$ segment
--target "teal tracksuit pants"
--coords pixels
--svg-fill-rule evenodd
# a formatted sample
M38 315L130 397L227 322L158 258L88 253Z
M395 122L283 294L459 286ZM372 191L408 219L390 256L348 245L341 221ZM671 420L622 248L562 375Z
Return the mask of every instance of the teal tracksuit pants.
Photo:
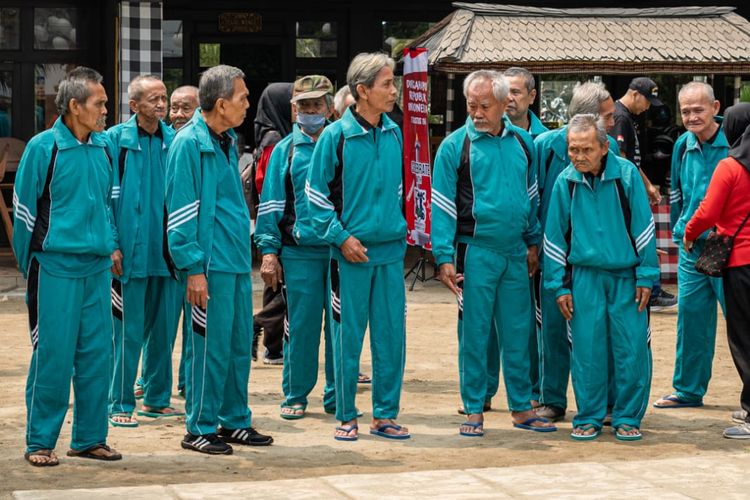
M172 378L172 354L184 293L184 285L171 277L155 276L144 278L131 278L125 284L116 279L112 279L112 315L114 354L109 407L109 414L123 413L132 414L135 408L135 401L133 389L141 354L143 349L142 375L144 394L143 405L160 409L170 406Z
M541 315L540 356L540 404L551 406L563 409L567 409L567 392L570 369L570 341L568 334L567 322L559 310L554 292L541 287L540 295Z
M282 387L285 399L281 406L289 406L297 404L308 405L307 397L316 385L318 376L320 339L323 320L323 310L328 311L330 304L330 290L328 286L328 272L330 260L328 255L316 258L285 257L285 253L282 249L282 259L285 279L284 290L287 303L285 322L284 362L282 377ZM326 384L324 389L323 404L325 409L332 409L336 407L332 348L329 316L327 312L324 325L325 353L325 370Z
M365 332L369 322L370 345L372 356L372 390L373 418L378 419L394 419L398 417L405 359L405 290L403 276L403 260L379 265L366 265L350 263L344 260L332 259L330 264L332 337L333 344L336 409L336 417L339 421L346 422L357 418L356 397L360 358Z
M636 293L635 278L629 270L616 273L588 267L574 267L572 291L574 313L570 322L572 343L571 360L571 374L578 412L573 421L574 427L590 423L601 429L607 411L608 399L608 377L602 375L610 371L608 365L614 363L614 405L612 411L612 426L617 427L624 424L638 427L647 407L651 382L652 364L647 310L639 312L635 300Z
M250 275L209 271L207 279L209 297L207 310L190 305L190 314L186 318L191 324L191 332L187 344L186 375L186 426L189 433L199 435L215 433L219 424L226 429L237 429L251 427L251 412L248 406L248 390L252 337L252 292Z
M107 442L107 394L112 346L112 329L110 309L109 269L82 278L54 277L40 267L36 259L32 259L28 276L27 303L29 310L30 328L33 351L26 388L27 422L26 439L27 451L54 449L68 408L72 377L74 393L73 420L71 449L82 450Z
M532 294L532 313L535 315L530 317L530 322L529 327L531 331L529 340L530 371L529 375L532 385L532 400L538 401L540 397L539 362L539 346L538 337L539 333L536 316L541 313L534 294L536 285L533 280L530 284L530 290ZM498 342L500 335L494 332L494 326L489 339L487 364L488 370L487 392L485 396L485 400L488 404L496 394L499 387L500 364L501 354Z
M704 242L697 241L692 252L686 252L681 246L679 251L678 272L678 308L676 358L673 380L673 386L678 397L690 401L701 401L707 390L712 371L712 364L714 353L717 322L717 300L724 311L724 296L721 278L712 278L695 270L695 263L703 248Z
M459 317L458 326L460 391L464 408L468 414L482 413L487 387L487 352L493 325L502 359L502 367L510 411L525 411L531 409L532 388L530 378L529 344L531 305L531 297L525 256L510 258L493 250L470 244L458 243L456 257L457 272L464 274L463 292L459 299Z

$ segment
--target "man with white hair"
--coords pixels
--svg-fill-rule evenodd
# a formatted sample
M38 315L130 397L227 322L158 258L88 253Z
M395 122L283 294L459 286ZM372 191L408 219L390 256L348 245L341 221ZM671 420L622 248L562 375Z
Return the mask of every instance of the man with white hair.
M198 88L191 85L185 85L177 88L173 91L170 97L169 120L174 130L178 130L190 120L199 104L198 99Z
M344 85L337 91L335 95L333 100L334 110L334 115L335 119L340 119L348 107L354 104L355 100L348 85Z
M128 121L110 128L108 135L115 152L118 194L113 201L113 212L118 229L123 260L112 281L112 304L114 347L114 366L110 390L109 421L115 427L136 427L139 423L133 416L136 401L133 389L142 347L144 356L142 366L144 405L138 415L153 417L172 417L184 414L170 407L172 372L171 354L176 334L183 294L178 282L171 277L163 254L164 208L163 199L167 152L176 132L162 121L167 112L167 92L164 83L155 75L138 75L128 85L129 103L134 114Z
M168 154L166 190L168 249L176 269L187 276L187 300L190 304L190 314L185 316L191 323L191 337L188 343L186 396L187 432L181 443L183 448L210 454L231 454L233 450L229 443L257 446L270 445L274 440L257 432L251 425L251 412L247 405L252 335L252 303L249 212L243 195L238 169L238 150L234 131L244 120L249 103L243 72L235 67L220 65L204 71L199 83L200 113L196 113L175 138Z
M538 264L537 249L541 237L537 214L538 193L534 165L533 143L527 133L514 126L504 114L507 105L508 85L501 73L481 70L467 75L464 85L468 116L466 123L443 141L436 156L433 186L433 249L441 280L457 297L459 309L458 325L460 390L467 419L460 427L460 435L475 437L483 436L483 409L485 401L487 373L487 351L490 335L503 335L499 339L505 384L514 427L527 430L545 432L557 430L547 420L536 416L531 406L532 386L529 376L530 367L529 348L531 301L529 277L535 273Z
M402 158L402 138L400 129L386 114L393 109L398 93L394 83L394 61L383 53L361 53L353 59L347 71L347 81L355 101L338 120L323 130L314 149L308 176L307 195L312 228L331 248L330 279L336 401L336 418L343 423L335 429L334 439L352 442L358 438L357 411L355 404L360 358L365 331L369 323L373 368L372 400L374 409L369 433L388 439L406 439L410 437L408 429L397 424L405 357L405 291L403 277L403 261L406 245L406 223L403 211Z

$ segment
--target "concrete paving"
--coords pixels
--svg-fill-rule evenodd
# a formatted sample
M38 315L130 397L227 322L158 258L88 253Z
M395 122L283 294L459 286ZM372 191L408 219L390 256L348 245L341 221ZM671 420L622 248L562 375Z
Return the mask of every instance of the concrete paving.
M159 486L121 487L90 489L14 491L13 498L21 500L64 499L68 500L119 499L179 500L242 498L348 499L390 499L422 497L461 499L478 498L508 499L513 498L593 499L598 498L635 500L640 499L749 499L747 465L750 461L748 453L723 453L671 459L600 463L586 462L531 466L458 470L443 470L380 474L339 475L292 480L181 484Z

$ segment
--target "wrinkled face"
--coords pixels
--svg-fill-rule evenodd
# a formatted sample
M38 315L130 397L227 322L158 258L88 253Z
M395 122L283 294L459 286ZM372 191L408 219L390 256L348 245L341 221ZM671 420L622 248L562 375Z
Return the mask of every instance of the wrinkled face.
M524 77L520 76L506 77L509 85L509 100L506 111L507 115L514 121L521 119L527 113L529 108L536 98L536 90L532 89L530 93L526 87L526 81Z
M79 124L90 132L99 132L103 131L106 125L106 118L107 114L106 103L108 101L104 87L99 83L89 82L87 84L90 94L84 103L79 103L76 99L72 99L69 103L69 113L75 116Z
M684 125L688 131L703 139L711 129L715 117L718 113L720 105L718 100L711 101L707 95L699 88L693 88L686 91L679 96L680 113Z
M176 130L177 130L190 120L198 106L198 96L192 92L181 92L179 93L173 93L171 97L169 116L170 121Z
M240 78L235 78L233 82L233 96L229 99L220 98L216 103L216 107L231 128L236 127L242 124L245 118L249 103L248 97L249 93L244 80Z
M139 99L130 101L130 106L133 111L141 117L149 121L155 121L164 119L166 115L167 103L167 92L166 87L163 82L157 79L147 79L140 82L141 87L141 91Z
M483 79L473 81L467 90L467 111L471 118L477 131L484 132L489 132L495 134L499 133L502 123L502 117L505 112L508 101L507 99L502 102L498 101L493 94L492 84L489 80Z
M368 106L374 111L381 113L386 113L392 111L396 102L398 91L394 83L394 77L393 72L387 65L381 69L376 78L372 87L368 88L361 84L357 85L357 90L360 96L360 100L366 101Z
M615 120L614 122L615 105L613 100L611 97L604 101L600 104L599 115L600 119L603 121L606 131L609 132L614 126Z
M600 144L597 139L595 127L587 130L579 131L572 130L568 132L568 155L577 171L584 174L586 173L597 174L601 169L601 163L602 159L607 153L608 149L607 144Z

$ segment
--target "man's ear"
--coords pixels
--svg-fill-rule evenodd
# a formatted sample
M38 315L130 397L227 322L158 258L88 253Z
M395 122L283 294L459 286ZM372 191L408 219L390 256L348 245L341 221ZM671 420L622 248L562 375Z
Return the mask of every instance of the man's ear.
M532 104L534 103L536 99L537 93L536 89L532 89L529 93L530 99L531 99L530 104Z
M135 113L137 112L136 105L137 107L137 102L134 100L132 99L128 101L129 103L129 107L131 111L131 112Z

